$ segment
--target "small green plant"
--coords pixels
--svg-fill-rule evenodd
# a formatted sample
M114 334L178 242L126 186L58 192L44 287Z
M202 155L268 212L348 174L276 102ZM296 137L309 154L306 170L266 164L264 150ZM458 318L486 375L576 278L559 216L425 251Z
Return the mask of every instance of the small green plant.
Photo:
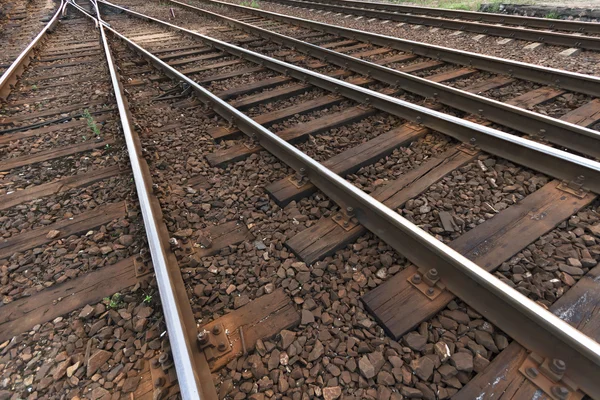
M493 3L488 6L487 12L494 13L499 13L500 11L500 3Z
M552 19L559 19L560 15L557 12L553 11L546 14L545 18Z
M149 304L152 302L152 296L147 294L146 294L143 301L144 303Z
M249 0L247 1L243 1L239 4L242 6L256 8L260 8L260 3L256 0L249 1Z
M89 111L88 109L85 109L83 115L85 118L87 122L88 127L89 127L97 138L101 137L100 136L100 131Z
M32 90L38 90L38 86L34 84L33 86L32 84Z
M108 297L104 298L104 302L109 308L114 309L122 308L124 305L123 299L121 294L119 293L114 293L110 298Z

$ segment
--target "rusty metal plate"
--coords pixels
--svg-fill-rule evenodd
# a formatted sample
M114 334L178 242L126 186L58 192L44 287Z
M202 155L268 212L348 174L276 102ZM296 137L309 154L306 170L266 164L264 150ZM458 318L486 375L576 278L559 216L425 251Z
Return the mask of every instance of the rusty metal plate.
M332 216L332 220L346 231L349 231L359 225L359 223L357 219L353 217L352 218L348 218L343 212L338 212Z
M416 273L412 275L407 279L408 282L422 293L431 300L433 300L439 296L443 291L443 290L436 286L431 286L427 284L423 279L418 283L413 282L416 275L421 276L421 273Z
M543 368L529 355L520 367L519 370L527 379L540 389L553 400L581 400L585 394L580 391L575 390L564 382L554 382L539 370ZM565 391L563 395L559 395L556 391L560 388ZM537 375L527 372L531 369L538 371Z

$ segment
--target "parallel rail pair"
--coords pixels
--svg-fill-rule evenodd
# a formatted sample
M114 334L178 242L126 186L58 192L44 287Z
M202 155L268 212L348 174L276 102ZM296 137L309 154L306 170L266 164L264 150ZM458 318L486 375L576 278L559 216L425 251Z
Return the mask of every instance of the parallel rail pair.
M436 17L460 19L497 24L512 25L522 27L568 31L577 32L588 34L600 34L600 24L592 22L577 21L547 18L528 17L524 16L484 12L469 11L427 7L405 4L400 4L381 2L371 2L356 0L312 0L310 2L343 5L354 7L367 8L377 10L383 10L397 13L432 16Z
M162 215L158 201L152 193L152 182L149 169L142 156L142 149L138 136L134 131L126 100L119 80L104 29L104 21L91 15L82 7L71 1L61 1L60 6L53 17L20 55L16 59L0 78L0 98L6 100L20 75L29 63L46 36L57 24L62 14L66 14L67 7L72 7L88 17L93 19L99 29L105 59L109 69L112 87L117 103L118 111L128 153L153 264L157 280L171 347L181 392L186 399L195 399L200 397L201 392L210 386L200 384L201 371L209 371L202 362L206 362L195 345L196 327L177 263L169 249L169 235L162 219ZM99 17L97 4L92 2L93 7Z
M415 15L406 12L401 14L398 10L388 11L387 6L379 6L380 3L339 1L330 2L293 0L268 0L276 3L304 8L322 10L332 12L390 21L429 26L433 27L471 32L475 33L523 40L533 42L540 42L546 44L591 50L600 50L600 37L580 35L525 28L498 25L487 23L473 22L442 18L431 17L421 14L415 9ZM578 31L598 33L597 23L579 23ZM441 16L449 18L466 18L463 16L459 16L439 10ZM514 23L523 17L513 17ZM557 30L561 22L555 21ZM552 23L547 25L548 29Z
M588 371L597 370L600 360L600 348L597 343L502 283L476 265L438 241L385 206L375 200L245 115L151 53L110 27L106 28L170 76L189 84L200 100L280 159L307 178L332 199L345 207L352 207L359 222L379 236L399 252L418 265L436 265L450 290L461 294L461 298L479 309L483 308L487 317L525 346L550 357L567 359L573 367L573 375L578 377L578 384L588 393L599 393L593 376L585 377ZM158 24L196 38L215 48L324 89L337 92L348 98L360 101L369 96L371 106L422 124L465 141L475 136L485 150L498 155L497 146L512 146L501 156L510 159L510 153L533 151L544 153L555 163L559 160L580 162L595 171L600 167L597 163L484 127L417 106L255 53L241 48L103 1L98 2L128 15Z
M505 285L462 256L436 240L392 211L255 122L245 115L113 29L100 18L97 5L95 5L106 55L118 105L151 249L179 378L179 382L184 398L197 398L203 392L194 358L193 328L182 321L189 320L182 310L172 286L174 277L169 269L165 237L156 219L160 212L150 192L149 174L140 156L141 149L132 129L104 31L114 34L171 76L189 84L201 100L226 119L236 124L246 134L257 139L264 147L298 171L302 171L312 182L335 201L356 210L356 216L360 222L418 265L436 265L449 288L469 303L486 309L485 313L491 320L524 345L547 356L569 360L571 370L584 390L593 395L600 393L593 376L600 363L600 349L598 344ZM509 159L518 153L537 154L546 164L557 163L558 167L549 165L536 168L565 179L573 179L583 172L596 183L600 169L597 163L487 128L417 106L261 55L104 2L99 2L134 16L155 22L197 38L217 48L331 91L338 91L346 97L359 101L369 98L371 105L395 115L418 122L467 142L474 138L483 149ZM519 163L526 165L531 164L525 156ZM504 153L498 154L497 146L505 147ZM591 186L592 191L600 192L599 188ZM73 3L80 11L86 12Z

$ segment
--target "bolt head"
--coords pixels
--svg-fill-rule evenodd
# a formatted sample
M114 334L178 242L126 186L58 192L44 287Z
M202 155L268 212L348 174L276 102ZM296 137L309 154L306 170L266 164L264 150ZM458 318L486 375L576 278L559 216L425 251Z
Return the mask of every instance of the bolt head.
M220 334L221 333L221 329L219 325L215 325L212 330L212 333L216 335Z
M433 288L428 288L427 293L427 294L432 295L436 292L435 291Z
M217 347L219 351L225 351L227 348L226 344L222 342L220 343L219 343Z
M421 282L421 275L419 274L414 274L412 278L412 282L416 284L422 283Z

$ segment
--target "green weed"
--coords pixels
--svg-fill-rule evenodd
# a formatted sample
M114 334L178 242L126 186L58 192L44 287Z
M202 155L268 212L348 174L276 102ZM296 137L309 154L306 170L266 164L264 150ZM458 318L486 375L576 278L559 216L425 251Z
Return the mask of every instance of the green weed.
M257 0L253 0L251 1L243 1L239 4L242 6L255 8L259 9L260 8L260 4Z
M100 130L96 124L88 109L85 109L83 115L85 118L87 122L88 127L92 130L93 134L98 138L100 137Z
M104 302L109 308L114 309L118 309L123 307L124 305L123 298L121 294L119 293L115 293L109 298L110 297L103 298Z
M545 18L552 19L559 19L560 15L557 12L553 11L545 15Z

